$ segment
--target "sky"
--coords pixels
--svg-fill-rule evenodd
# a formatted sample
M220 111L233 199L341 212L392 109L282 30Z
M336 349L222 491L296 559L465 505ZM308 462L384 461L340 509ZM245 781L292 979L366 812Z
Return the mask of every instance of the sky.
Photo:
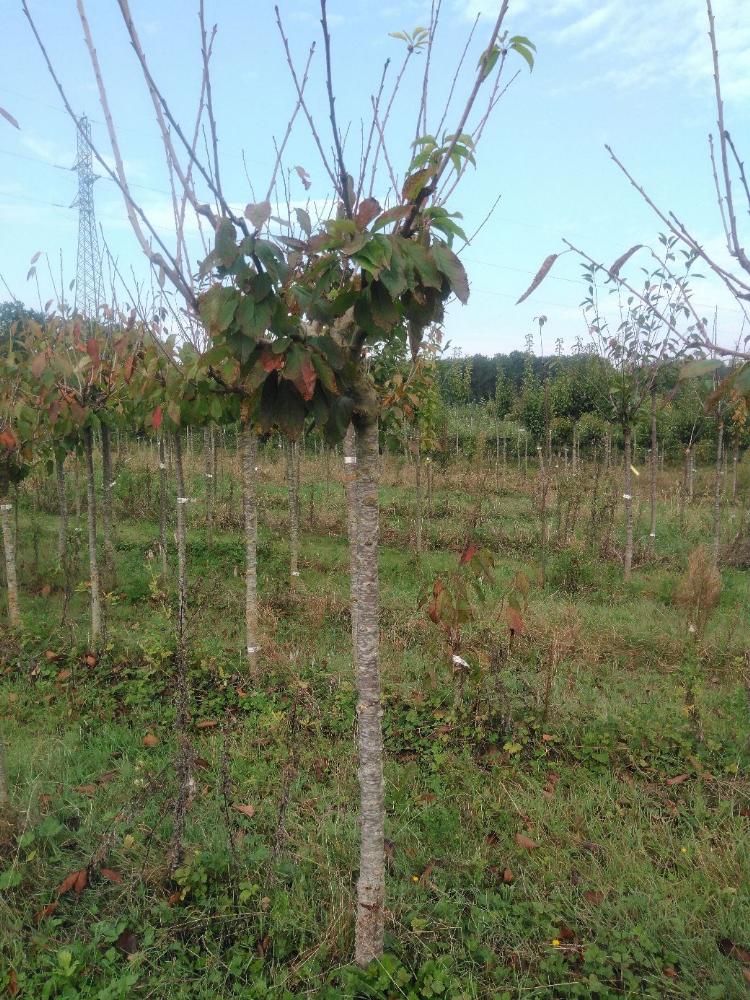
M465 230L473 234L500 195L495 211L462 255L472 286L468 305L450 305L444 330L454 350L492 354L519 349L544 313L544 349L550 353L559 337L567 350L586 330L579 305L585 293L580 264L572 255L561 258L538 292L518 307L515 303L543 259L568 239L607 264L636 242L656 242L661 225L605 153L608 142L661 207L683 217L703 243L726 259L706 142L716 116L704 0L511 0L507 28L534 41L538 56L532 73L518 55L509 59L508 81L519 70L495 111L477 149L477 168L470 167L447 207L462 213ZM19 131L0 117L0 250L1 300L11 294L33 306L54 296L47 265L67 283L75 276L77 238L75 133L17 0L0 0L0 104L19 121ZM218 24L212 73L224 187L233 206L262 199L294 100L293 87L269 0L207 0L207 19ZM169 180L148 97L115 0L88 0L87 8L133 193L165 240L170 240ZM368 117L385 58L391 57L390 84L404 57L404 44L388 34L429 24L430 0L328 0L338 115L351 157L359 150L361 120ZM131 10L155 75L187 132L192 128L201 83L197 0L131 0ZM28 0L75 112L90 116L95 144L110 158L109 145L74 0ZM445 125L456 123L497 5L469 0L443 0L432 65L428 126L436 129L457 63L477 14L483 10ZM750 151L750 1L714 0L728 124L746 156ZM312 40L318 41L307 95L326 150L330 145L317 0L278 0L298 69ZM95 185L97 217L109 251L129 287L154 283L128 224L121 194L104 176ZM407 166L421 88L424 55L415 55L408 66L392 112L387 145L399 180ZM308 171L313 185L307 193L293 174L291 205L322 206L331 186L303 116L298 117L284 159L287 169L299 164ZM742 314L709 277L696 284L695 299L705 316L718 309L719 340L727 345L736 342ZM26 281L31 259L40 250L36 277ZM191 225L195 260L200 256L197 233ZM638 260L629 269L638 281Z

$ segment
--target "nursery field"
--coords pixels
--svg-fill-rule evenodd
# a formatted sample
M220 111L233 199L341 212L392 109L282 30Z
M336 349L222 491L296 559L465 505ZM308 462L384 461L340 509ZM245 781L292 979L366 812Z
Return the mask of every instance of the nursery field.
M422 555L416 554L414 465L393 455L381 457L380 635L384 713L387 875L385 955L364 970L351 964L358 856L357 785L346 505L340 454L304 452L301 460L299 577L290 577L287 493L281 451L269 440L258 453L258 582L260 653L256 677L248 674L244 633L244 559L240 466L232 441L220 449L208 524L203 455L188 451L187 642L191 685L188 728L197 779L184 815L184 848L176 869L170 860L175 795L175 558L170 530L169 573L163 578L159 553L158 459L152 446L132 442L117 456L112 516L115 563L104 574L106 636L95 652L89 642L85 498L69 469L72 587L66 589L57 554L57 498L53 478L35 474L19 488L17 536L22 628L12 631L0 606L0 714L7 799L0 818L0 992L26 998L488 998L741 998L750 979L749 588L740 550L745 531L745 470L741 468L737 502L725 497L720 590L705 559L688 557L712 536L712 469L699 470L692 502L680 504L678 471L660 473L656 547L648 547L648 496L637 497L633 576L622 580L621 471L555 468L545 506L549 538L542 558L538 472L493 463L437 465L423 484ZM461 630L460 663L446 652L445 627L428 614L436 578L450 588L471 545L487 551L481 596ZM507 603L511 583L525 598Z

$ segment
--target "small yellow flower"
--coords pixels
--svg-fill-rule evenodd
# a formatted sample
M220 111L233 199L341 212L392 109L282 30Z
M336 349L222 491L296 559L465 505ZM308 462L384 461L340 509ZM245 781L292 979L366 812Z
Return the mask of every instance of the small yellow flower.
M687 853L687 848L683 847L680 849L683 854Z
M415 883L419 882L419 877L415 875L413 875L411 880L412 880L413 883Z
M561 943L559 939L553 939L551 943L553 947L559 947Z

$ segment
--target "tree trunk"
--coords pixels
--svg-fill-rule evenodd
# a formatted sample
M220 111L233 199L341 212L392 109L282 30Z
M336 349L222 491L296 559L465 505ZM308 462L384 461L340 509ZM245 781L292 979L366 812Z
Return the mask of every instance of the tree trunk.
M347 525L348 533L350 564L350 612L353 654L356 658L357 652L357 604L358 592L356 583L357 565L357 468L356 447L354 426L350 423L343 441L344 469L344 477L348 520Z
M58 536L58 556L63 575L67 581L68 571L68 508L67 491L64 466L65 456L55 454L55 464L59 513Z
M416 434L415 475L415 545L417 557L421 557L423 548L422 541L422 471L421 448L421 431L417 427Z
M213 426L205 426L203 436L205 488L205 513L207 546L211 549L213 542L213 522L214 518L213 495L213 448L214 444L213 431Z
M358 965L365 966L382 956L384 928L384 806L382 717L379 657L378 500L377 476L378 454L378 419L362 417L356 427L357 486L354 492L357 542L355 559L356 623L355 666L357 694L357 734L359 765L358 774L360 793L360 865L357 894L355 959Z
M255 488L256 482L256 437L253 428L248 424L242 430L243 511L244 515L246 561L245 574L246 591L245 598L246 650L248 668L252 676L257 673L259 647L258 630L257 581L257 513Z
M161 562L161 569L163 580L167 579L168 567L167 558L168 554L167 543L167 467L164 436L160 433L158 443L159 471L159 543Z
M182 843L187 811L195 791L195 783L193 777L193 755L188 733L190 718L190 696L187 642L187 512L188 498L185 494L185 484L180 433L176 431L173 438L177 493L176 531L178 571L178 603L176 647L176 713L175 724L177 743L177 756L175 767L178 783L178 791L174 806L173 830L170 851L170 867L174 868L181 860L183 852Z
M624 427L624 459L625 463L624 478L624 494L626 530L626 540L624 554L624 579L629 580L631 576L633 553L633 517L632 494L632 468L631 445L631 427Z
M714 493L714 506L712 547L714 562L718 563L719 556L721 527L721 487L724 431L724 422L720 421L718 427L717 449L716 458Z
M91 607L91 636L92 646L96 646L102 635L102 617L100 593L100 582L97 549L97 522L93 446L93 434L90 427L86 427L83 432L86 468L88 544L89 552Z
M290 546L290 574L293 579L300 576L298 567L299 557L299 517L300 513L299 498L299 445L297 441L290 441L285 444L286 458L286 473L288 496Z
M21 623L16 566L16 543L11 516L13 505L9 501L9 486L7 476L4 471L0 469L0 521L2 528L5 563L5 570L9 621L12 627L20 627Z
M650 473L650 542L653 549L655 545L657 510L657 467L658 455L657 432L657 403L656 390L652 388L651 395L651 450Z
M112 489L114 485L112 468L110 428L103 422L101 428L102 484L102 516L104 559L108 587L113 585L116 577L114 548L112 534Z
M733 504L736 503L737 497L738 467L739 455L739 445L736 439L733 446L732 498Z

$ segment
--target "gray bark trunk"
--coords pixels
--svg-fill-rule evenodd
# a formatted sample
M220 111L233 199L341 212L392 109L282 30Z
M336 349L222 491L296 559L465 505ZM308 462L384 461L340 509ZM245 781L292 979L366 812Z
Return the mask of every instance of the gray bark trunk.
M16 566L16 544L11 515L13 506L8 499L8 489L6 483L2 483L2 489L0 489L0 521L2 525L8 610L8 615L11 626L15 628L21 625Z
M624 554L624 579L629 580L631 576L633 552L633 516L632 493L632 467L631 444L631 428L627 426L624 430L624 460L625 464L624 475L624 493L626 538Z
M714 491L713 537L712 542L712 548L714 561L718 564L720 544L721 524L721 487L724 431L724 426L723 421L719 421L718 430Z
M356 520L356 626L355 663L357 695L357 736L359 765L358 774L360 794L360 867L357 892L355 959L358 965L365 966L382 956L384 927L384 808L382 719L379 653L379 593L378 560L379 527L377 475L378 455L378 424L376 419L363 419L356 428L357 477L355 494Z
M256 481L256 437L252 427L248 425L242 429L243 512L244 516L246 560L245 579L246 584L245 607L246 637L246 652L248 668L252 675L257 673L259 647L258 628L257 581L257 515L255 485Z
M167 559L168 555L167 542L167 468L164 437L160 433L158 443L159 477L159 544L162 576L166 581L168 570Z
M422 531L423 526L422 517L422 470L421 447L421 432L417 427L416 436L415 477L415 545L417 557L421 556L423 548Z
M358 537L357 526L357 467L356 448L354 427L350 423L343 442L344 470L344 481L347 505L350 573L350 612L353 656L357 657L357 603L358 593L356 580L357 566L357 541Z
M739 458L739 446L737 441L735 440L733 448L732 497L732 502L735 503L737 498L738 464Z
M68 503L64 464L65 456L55 455L55 462L56 480L57 486L59 515L58 534L58 555L61 568L66 579L68 566Z
M102 615L100 593L100 582L97 549L97 519L93 448L93 434L91 428L84 428L84 442L86 469L87 509L87 518L90 576L91 608L91 637L92 645L96 645L101 638L102 630Z
M286 458L286 473L288 496L290 551L290 576L295 579L299 576L299 519L300 515L299 494L299 444L295 441L290 441L285 444Z
M113 476L111 452L111 440L110 429L102 422L101 431L102 477L102 521L104 554L107 582L110 587L114 584L115 576L115 559L112 532L112 500Z
M650 474L650 539L652 547L655 545L657 512L657 469L658 455L657 432L657 412L656 408L657 402L656 392L654 388L651 393L651 451Z

